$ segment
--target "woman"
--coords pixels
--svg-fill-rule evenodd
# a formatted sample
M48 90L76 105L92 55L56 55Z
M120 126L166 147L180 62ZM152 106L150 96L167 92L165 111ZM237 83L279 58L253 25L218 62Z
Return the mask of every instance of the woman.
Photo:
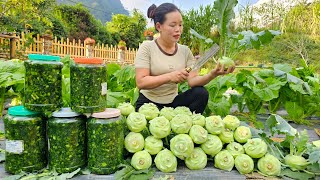
M204 76L198 76L198 71L191 71L189 74L184 68L189 67L194 63L194 58L190 49L186 46L178 44L183 28L182 16L180 11L174 4L168 3L164 3L157 7L154 4L148 8L148 17L154 20L155 29L159 32L160 37L152 41L146 41L140 45L135 61L136 75L136 82L137 86L140 90L140 94L136 104L136 112L145 103L149 103L151 102L157 105L159 109L163 108L164 106L169 107L186 106L193 112L202 114L208 102L208 92L203 86L208 83L217 76L233 72L234 66L225 71L223 66L218 64L215 69L214 69ZM186 80L191 88L184 93L178 94L178 83L182 83Z

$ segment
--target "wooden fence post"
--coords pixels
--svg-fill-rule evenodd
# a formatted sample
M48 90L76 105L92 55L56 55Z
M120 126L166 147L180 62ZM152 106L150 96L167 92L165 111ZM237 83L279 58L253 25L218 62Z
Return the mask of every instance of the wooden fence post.
M117 59L118 63L122 65L123 63L124 65L125 59L125 50L124 50L120 48L118 50L118 58Z
M86 54L85 54L87 58L90 58L94 56L94 51L93 53L95 42L95 40L90 38L86 38L84 41L84 43L86 47Z
M43 40L42 39L43 43L42 41L43 46L42 53L45 54L51 54L52 52L52 42L53 38L51 34L45 34L42 36Z
M10 40L10 59L14 59L16 54L16 37L11 37Z

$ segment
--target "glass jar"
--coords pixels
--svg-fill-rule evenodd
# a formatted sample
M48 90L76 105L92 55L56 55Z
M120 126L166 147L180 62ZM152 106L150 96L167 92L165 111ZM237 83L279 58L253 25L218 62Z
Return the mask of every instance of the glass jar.
M48 154L49 168L54 169L59 173L63 173L72 172L79 168L85 167L87 162L86 153L86 121L85 117L79 114L74 112L69 108L62 108L61 110L53 113L51 118L48 121Z
M60 60L59 56L42 55L34 54L29 54L28 59L24 64L26 72L25 77L25 101L24 106L29 110L40 112L52 112L60 108L62 104L62 70L63 64Z
M88 124L88 166L92 173L99 174L111 174L117 171L117 166L123 162L124 135L123 129L124 125L123 124L124 122L120 114L120 110L111 108L107 108L104 112L92 114L92 118L89 119Z
M46 131L45 120L40 117L38 113L30 111L26 109L22 106L16 106L9 108L8 113L4 118L5 134L6 139L5 168L6 171L13 174L16 174L22 171L31 172L45 168L47 164L47 154Z
M74 58L75 64L71 65L70 70L70 85L71 93L70 91L71 107L73 111L80 113L90 113L99 112L103 111L106 107L107 97L107 74L106 65L104 64L102 59L94 58Z

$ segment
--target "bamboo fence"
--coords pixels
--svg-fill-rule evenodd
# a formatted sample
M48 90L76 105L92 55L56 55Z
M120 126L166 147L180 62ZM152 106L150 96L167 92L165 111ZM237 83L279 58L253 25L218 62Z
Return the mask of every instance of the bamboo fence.
M20 55L19 58L23 59L27 57L28 54L43 54L43 38L38 34L33 38L33 42L27 45L27 40L25 34L22 32L20 36L18 35L5 36L0 36L0 58L11 58L10 52L13 51ZM93 46L93 57L101 58L107 63L111 62L125 64L133 64L136 54L137 49L128 48L122 51L116 46L105 44L99 44L99 43ZM86 47L83 41L79 40L69 40L69 38L64 38L58 39L57 37L53 37L52 44L51 55L56 55L62 58L68 54L71 58L82 57L86 57ZM120 53L123 53L121 57Z

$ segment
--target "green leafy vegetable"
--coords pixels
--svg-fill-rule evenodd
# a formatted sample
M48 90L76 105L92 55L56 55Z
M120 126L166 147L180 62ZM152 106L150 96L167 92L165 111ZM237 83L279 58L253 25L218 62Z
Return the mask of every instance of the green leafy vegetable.
M173 133L174 132L178 134L181 134L188 133L190 129L191 128L193 123L192 122L191 116L184 114L177 114L170 122Z
M177 157L182 160L183 160L188 157L190 157L192 152L193 152L194 148L194 144L190 136L185 134L179 134L175 136L175 137L170 140L170 149L176 157Z
M192 170L200 170L204 168L207 164L207 156L203 150L199 147L196 147L192 153L191 152L191 156L185 159L185 163L188 168Z
M150 121L149 120L150 125L149 128L150 132L155 138L159 138L159 139L167 137L170 134L171 130L170 122L165 117L161 116L159 117L157 117Z
M58 109L62 104L62 71L63 63L59 62L30 61L29 60L24 62L26 71L25 80L25 101L24 105L27 109L38 112L52 112Z
M158 154L162 149L163 147L163 143L161 139L156 138L153 136L148 136L145 140L145 144L144 148L149 154L154 155Z
M147 121L144 115L140 113L135 112L131 112L133 113L130 113L126 120L126 123L129 130L133 132L141 132L145 127L146 129Z
M143 151L136 152L132 157L131 161L131 165L137 170L142 170L147 169L151 166L152 162L152 160L151 156L147 151L143 150Z
M146 103L142 105L139 109L139 113L143 114L145 115L147 120L151 120L155 118L156 117L158 117L159 113L160 113L158 108L155 104L151 103Z
M125 138L124 143L125 147L129 152L134 153L142 150L144 146L144 138L140 133L130 132Z
M177 159L172 152L167 149L163 149L165 150L160 151L156 156L154 161L157 168L161 171L166 173L175 172L177 168Z
M226 150L223 150L219 152L214 158L214 165L215 167L220 169L222 170L231 171L234 166L234 159L230 152Z
M75 112L84 113L88 113L99 112L103 111L106 107L107 103L107 83L106 66L103 64L99 65L81 64L73 64L70 68L70 72L71 94L70 93L71 101L71 107Z
M98 174L109 174L113 173L117 170L117 166L122 163L123 159L124 139L124 129L123 131L124 123L120 116L119 118L103 119L99 119L93 118L89 119L87 126L88 126L87 137L88 135L88 167L93 173Z
M49 119L48 124L48 131L49 153L49 168L54 169L59 173L71 172L75 170L86 166L86 142L85 144L86 138L86 121L78 116L74 118L53 118Z
M15 174L22 172L20 171L30 172L40 170L44 168L47 164L47 160L46 156L47 152L47 147L45 129L45 121L39 117L33 116L28 117L20 116L15 116L7 115L4 119L6 139L6 155L5 170L10 173Z
M262 174L269 176L279 176L281 172L281 164L279 160L275 157L273 155L267 154L266 155L258 160L258 164L257 164L259 171L261 171Z
M160 111L160 112L159 116L163 116L170 121L172 120L172 119L176 114L174 112L174 108L170 107L163 107Z
M218 136L214 135L208 134L207 139L207 141L199 146L204 150L205 153L209 155L214 156L220 152L223 146L222 142Z
M214 135L217 135L221 133L224 129L224 124L220 116L208 116L210 117L206 117L206 124L205 126L208 132Z
M236 169L241 173L239 174L247 174L252 172L254 168L254 163L251 157L245 154L242 154L238 155L235 159L235 165Z

